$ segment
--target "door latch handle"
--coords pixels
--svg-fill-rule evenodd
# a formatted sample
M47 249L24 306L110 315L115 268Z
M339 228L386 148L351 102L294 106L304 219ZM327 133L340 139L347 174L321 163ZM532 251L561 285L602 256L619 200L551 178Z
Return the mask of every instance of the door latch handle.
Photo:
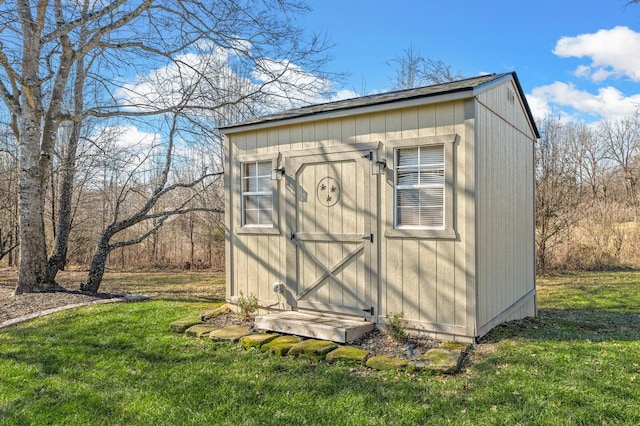
M290 236L290 240L294 240L295 238L295 233L291 233Z

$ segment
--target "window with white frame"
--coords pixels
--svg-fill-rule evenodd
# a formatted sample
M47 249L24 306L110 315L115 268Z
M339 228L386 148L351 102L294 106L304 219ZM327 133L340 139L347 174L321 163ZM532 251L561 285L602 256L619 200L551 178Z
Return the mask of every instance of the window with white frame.
M273 227L273 222L274 201L272 179L272 161L251 161L242 164L242 226L267 227Z
M445 146L441 144L435 144L395 149L395 227L411 229L445 229Z

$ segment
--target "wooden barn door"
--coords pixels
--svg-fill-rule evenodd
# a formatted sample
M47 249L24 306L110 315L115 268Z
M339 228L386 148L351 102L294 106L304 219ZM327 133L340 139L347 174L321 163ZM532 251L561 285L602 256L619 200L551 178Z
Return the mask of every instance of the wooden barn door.
M288 284L294 293L293 306L300 310L310 310L338 314L355 315L370 318L377 314L374 307L377 302L377 286L373 283L375 275L373 259L376 253L372 208L378 197L372 191L371 161L372 155L370 151L351 151L331 154L316 154L292 157L287 163L287 225L290 242L287 252Z

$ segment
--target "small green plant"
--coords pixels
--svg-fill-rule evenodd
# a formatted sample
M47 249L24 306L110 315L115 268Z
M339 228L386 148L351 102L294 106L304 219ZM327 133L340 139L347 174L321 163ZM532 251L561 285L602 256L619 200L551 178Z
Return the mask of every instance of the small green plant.
M242 319L247 322L251 322L254 321L257 312L259 308L258 299L254 293L250 293L245 297L242 291L240 291L237 303L240 312L239 312Z
M386 331L394 340L398 341L402 341L407 338L406 323L403 319L404 315L404 312L397 312L388 314L388 322L386 326Z

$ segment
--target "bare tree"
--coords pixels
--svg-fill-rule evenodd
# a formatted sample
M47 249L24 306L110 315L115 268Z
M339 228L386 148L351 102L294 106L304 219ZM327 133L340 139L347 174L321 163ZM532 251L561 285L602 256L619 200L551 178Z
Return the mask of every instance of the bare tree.
M461 72L453 72L451 67L441 60L428 57L424 57L411 46L393 59L387 61L387 65L393 69L394 73L391 79L393 89L397 90L408 89L431 84L440 84L456 80L462 78Z
M328 90L328 86L301 77L320 74L327 57L322 54L327 45L321 37L305 39L302 28L296 26L295 16L308 10L305 5L294 0L226 0L212 3L186 0L118 0L108 3L88 1L74 2L40 0L0 2L0 96L11 117L11 127L18 141L19 180L20 268L16 293L56 289L53 272L64 256L64 243L57 244L52 260L57 266L49 268L44 214L46 189L59 128L62 122L81 123L86 117L109 118L129 116L145 117L179 111L213 111L232 108L247 116L265 111L268 106L267 98L303 102L308 93ZM127 84L127 76L142 75L163 66L172 66L179 71L175 76L178 84L169 86L171 93L143 91L141 85ZM212 52L223 52L233 57L225 74L208 74L188 59L207 49ZM247 91L240 93L223 84L232 74L249 83L239 85ZM219 90L205 92L183 88L192 86L190 78L195 77L209 84L198 87L214 87ZM69 102L69 98L80 94L82 90L70 90L75 83L92 88L91 94L84 92L82 103ZM300 83L297 90L284 90ZM91 64L82 62L91 57ZM219 116L221 120L234 118Z
M623 179L627 203L633 210L635 219L637 222L639 204L638 187L640 176L640 116L636 116L612 121L605 121L601 123L600 130L601 137L606 151L606 155L609 160L613 162L621 174Z
M591 198L591 205L600 199L606 198L608 184L604 177L606 162L606 151L597 133L584 123L578 123L573 125L567 125L567 135L571 157L571 162L576 165L577 178L580 184L587 187Z
M17 158L17 147L15 140L8 126L0 124L0 195L0 237L0 261L7 256L9 266L13 265L14 258L13 253L18 246L17 237L17 177L18 173Z
M148 195L137 185L128 182L119 190L119 194L114 200L113 216L111 221L101 232L91 264L86 284L81 289L91 292L97 292L103 275L109 253L116 249L139 243L155 233L169 217L196 211L221 211L198 203L199 186L206 187L213 184L211 178L220 176L221 172L203 172L199 177L187 182L178 182L172 183L170 178L174 151L175 138L178 131L177 125L179 114L173 115L161 172L153 184ZM130 239L123 239L113 242L112 237L144 221L155 221L151 229ZM129 194L134 194L144 199L141 206L128 212L122 212L123 203ZM183 198L174 199L165 204L165 208L154 211L160 200L169 198L181 190L187 190L190 194ZM129 176L133 176L135 169Z
M580 217L580 197L579 184L575 164L571 160L570 146L567 129L557 117L547 117L538 126L541 131L541 137L536 146L535 172L536 180L536 259L538 271L543 272L547 270L550 251L554 245L564 242L567 234Z

